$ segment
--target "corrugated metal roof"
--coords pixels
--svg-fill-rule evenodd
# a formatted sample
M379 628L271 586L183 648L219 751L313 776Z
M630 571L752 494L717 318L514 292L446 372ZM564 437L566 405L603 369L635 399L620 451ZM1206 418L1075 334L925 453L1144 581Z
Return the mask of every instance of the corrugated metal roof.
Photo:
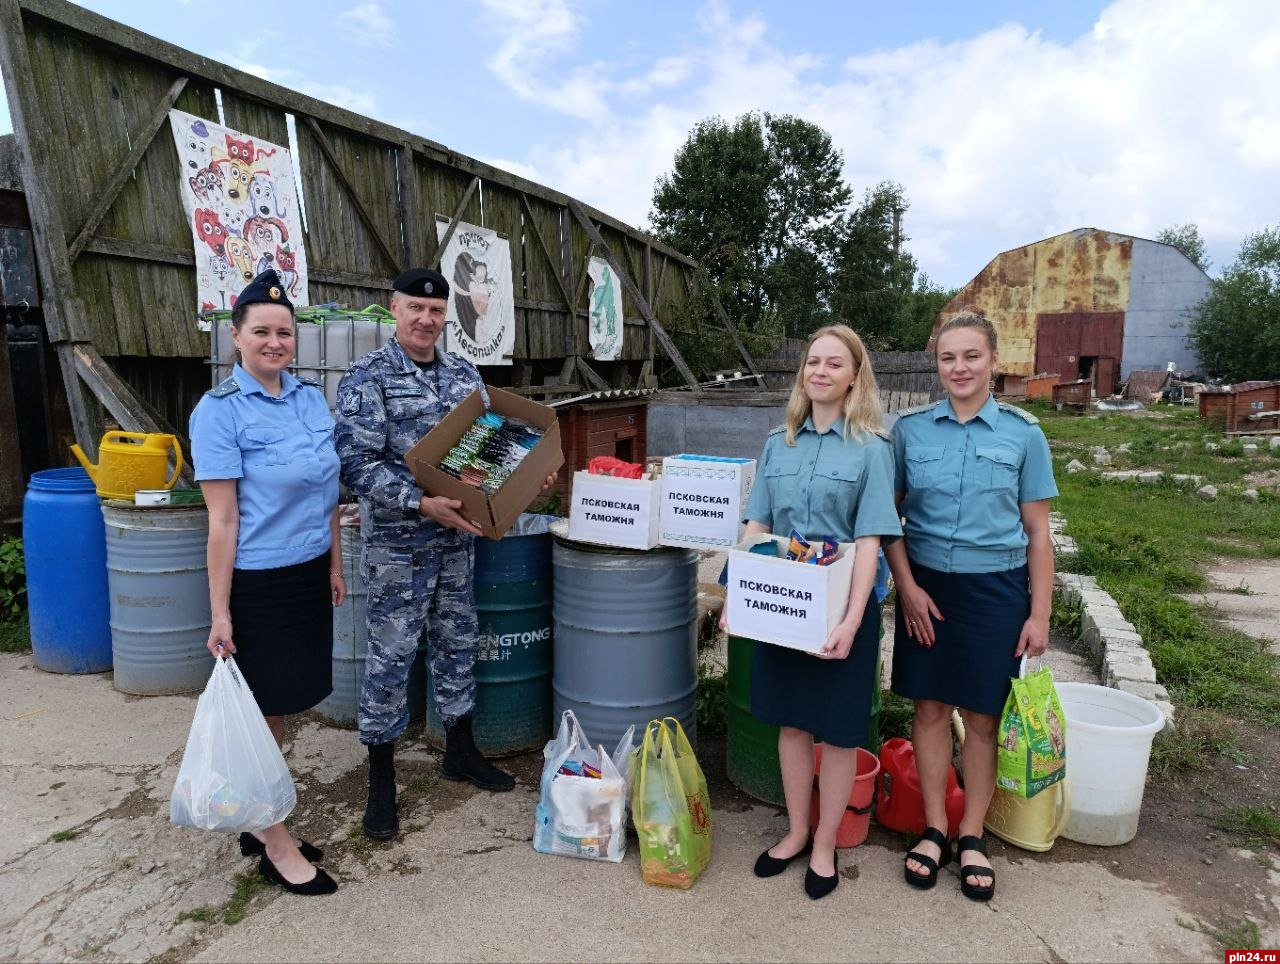
M655 388L645 388L641 389L630 389L602 390L547 402L548 407L557 408L575 404L582 404L605 401L613 401L646 397L655 394L659 390Z
M1280 385L1280 381L1270 380L1251 380L1223 386L1206 386L1200 389L1201 393L1234 394Z

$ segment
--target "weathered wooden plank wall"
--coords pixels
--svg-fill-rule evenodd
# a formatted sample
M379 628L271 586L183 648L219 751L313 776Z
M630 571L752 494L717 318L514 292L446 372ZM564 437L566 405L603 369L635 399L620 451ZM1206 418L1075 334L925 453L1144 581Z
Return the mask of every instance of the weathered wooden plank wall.
M335 301L357 307L386 300L390 277L408 264L428 261L437 250L436 218L450 218L479 177L459 217L502 233L510 240L517 321L515 361L551 361L575 355L589 357L586 268L593 244L568 210L569 197L398 129L307 97L170 45L61 0L18 0L44 134L39 162L47 166L68 244L81 232L106 186L176 82L185 80L174 106L215 121L219 91L226 125L275 144L289 144L286 114L293 114L307 217L305 236L312 303ZM104 356L202 358L208 354L207 336L197 331L192 243L178 188L189 172L180 169L168 122L163 123L71 265L82 312L78 332ZM677 325L697 264L648 236L592 208L584 208L658 319ZM625 292L623 362L652 360L655 344L639 305Z

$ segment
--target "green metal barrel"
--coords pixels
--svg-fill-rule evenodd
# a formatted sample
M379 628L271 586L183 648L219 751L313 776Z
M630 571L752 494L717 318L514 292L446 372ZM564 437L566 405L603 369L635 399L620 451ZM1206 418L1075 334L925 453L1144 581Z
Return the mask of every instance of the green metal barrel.
M548 527L552 517L526 514L501 540L477 539L475 558L475 598L479 629L479 652L475 667L477 692L473 723L474 739L481 752L490 755L510 754L543 747L551 735L551 677L553 644L551 538ZM432 693L428 657L427 738L435 745L444 746L445 732Z

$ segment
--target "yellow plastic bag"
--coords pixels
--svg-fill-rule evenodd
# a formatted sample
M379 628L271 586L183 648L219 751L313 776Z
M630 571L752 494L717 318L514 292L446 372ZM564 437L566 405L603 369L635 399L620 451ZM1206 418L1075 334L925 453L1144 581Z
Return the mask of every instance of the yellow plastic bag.
M692 748L678 720L669 717L648 723L633 771L632 811L639 841L643 880L649 884L689 889L708 864L711 851L711 812L706 780Z

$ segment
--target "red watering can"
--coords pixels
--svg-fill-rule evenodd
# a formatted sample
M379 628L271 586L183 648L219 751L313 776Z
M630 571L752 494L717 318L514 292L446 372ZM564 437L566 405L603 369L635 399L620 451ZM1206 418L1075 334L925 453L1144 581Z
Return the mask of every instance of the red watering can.
M916 764L913 744L905 738L897 737L884 742L880 751L881 772L876 802L876 821L886 828L917 835L923 834L926 825L923 799ZM958 784L955 767L949 766L945 807L948 820L947 837L957 837L964 808L964 791Z

